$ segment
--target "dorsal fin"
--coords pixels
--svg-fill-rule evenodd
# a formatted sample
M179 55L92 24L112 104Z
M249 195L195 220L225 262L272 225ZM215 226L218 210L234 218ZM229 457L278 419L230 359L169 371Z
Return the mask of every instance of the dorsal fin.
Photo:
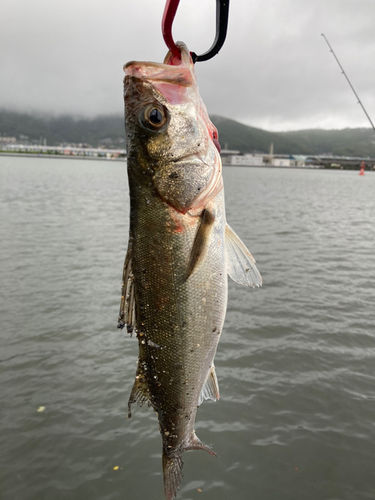
M127 324L127 332L131 335L136 325L135 310L134 276L132 270L132 253L133 247L132 242L132 238L130 237L123 271L121 301L117 328L122 328Z
M135 381L129 398L128 405L128 418L132 417L131 416L131 405L136 402L139 406L143 406L144 402L148 404L148 406L152 406L150 395L149 387L147 381L147 376L144 364L139 358L138 363Z

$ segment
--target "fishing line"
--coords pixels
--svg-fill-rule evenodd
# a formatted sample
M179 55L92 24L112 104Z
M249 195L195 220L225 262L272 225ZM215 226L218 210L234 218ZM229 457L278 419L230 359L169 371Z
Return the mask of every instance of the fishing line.
M343 74L347 80L351 88L357 99L368 119L374 131L375 131L375 127L370 117L360 99L349 79L338 59L327 39L325 35L321 34L324 38L326 42L337 62Z

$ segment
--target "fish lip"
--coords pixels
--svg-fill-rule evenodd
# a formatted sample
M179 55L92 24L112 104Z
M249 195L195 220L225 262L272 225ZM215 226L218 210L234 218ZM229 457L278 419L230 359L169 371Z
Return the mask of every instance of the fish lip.
M179 64L181 65L172 66L167 64L147 61L133 61L135 60L127 62L123 67L126 76L130 76L138 78L143 81L147 81L157 88L157 83L167 83L184 87L191 87L195 81L191 72L190 68L185 65Z
M162 63L147 61L141 61L131 60L123 65L123 70L126 71L126 69L132 66L145 66L147 65L149 67L156 68L161 69L159 68L164 68L165 65Z
M172 163L182 163L188 160L196 160L204 164L204 165L213 166L214 166L214 163L211 164L204 160L204 158L196 153L192 153L192 154L187 155L179 157L180 158L171 158Z

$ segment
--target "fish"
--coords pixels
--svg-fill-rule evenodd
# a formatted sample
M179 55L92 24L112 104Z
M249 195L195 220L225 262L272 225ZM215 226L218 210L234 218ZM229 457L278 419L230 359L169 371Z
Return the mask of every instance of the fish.
M200 440L194 430L197 409L205 399L218 400L220 396L214 361L225 318L227 303L228 274L236 282L252 287L261 286L262 279L251 253L230 226L226 223L221 158L217 130L211 121L199 93L192 58L185 44L179 42L180 57L169 51L163 63L131 61L124 66L125 75L124 84L125 121L130 208L129 238L123 273L121 302L118 326L137 336L139 349L135 379L128 403L128 418L134 403L151 406L157 414L162 441L162 460L165 498L171 500L176 497L181 481L183 462L181 455L188 450L204 450L215 456L214 451Z

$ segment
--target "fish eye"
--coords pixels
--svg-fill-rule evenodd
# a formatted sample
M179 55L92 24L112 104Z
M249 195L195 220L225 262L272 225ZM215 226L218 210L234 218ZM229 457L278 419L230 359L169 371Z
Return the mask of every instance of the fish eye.
M146 128L152 131L158 131L166 124L168 116L166 112L162 106L153 104L149 104L142 110L141 117L141 124Z
M154 108L150 111L149 116L149 120L155 125L160 125L160 124L163 120L163 116L161 112L158 108Z

